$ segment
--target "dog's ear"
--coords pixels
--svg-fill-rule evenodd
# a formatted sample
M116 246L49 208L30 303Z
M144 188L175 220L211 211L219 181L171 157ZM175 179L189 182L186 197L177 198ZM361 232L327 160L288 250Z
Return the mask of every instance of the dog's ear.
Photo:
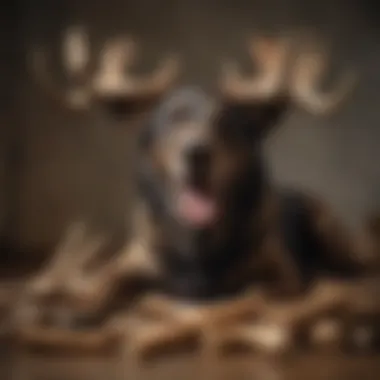
M260 104L253 104L227 103L223 104L216 118L216 126L218 135L230 143L235 142L240 145L259 143L279 124L286 113L288 108L288 102L279 100Z

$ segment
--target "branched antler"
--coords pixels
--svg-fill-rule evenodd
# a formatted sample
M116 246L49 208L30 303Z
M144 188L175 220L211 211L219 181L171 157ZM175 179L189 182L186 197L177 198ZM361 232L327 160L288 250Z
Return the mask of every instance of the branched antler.
M135 60L137 47L136 43L130 38L120 38L108 41L105 45L100 60L99 70L94 78L93 85L93 90L98 96L123 97L137 97L135 98L156 97L163 93L174 80L178 74L179 64L178 60L173 57L168 58L160 64L159 68L155 70L152 74L146 77L138 78L125 71L126 68L130 69Z
M35 323L48 308L52 306L50 301L62 296L62 292L66 282L81 275L83 268L95 255L99 251L102 241L98 239L88 239L84 222L78 222L70 226L59 244L51 259L41 271L26 282L17 301L11 317L15 319L11 322L17 327Z
M269 100L276 96L282 91L285 78L285 74L286 60L289 48L289 41L286 39L279 41L268 39L258 38L252 40L249 47L249 52L253 61L257 63L259 70L259 74L252 78L244 78L239 72L235 63L229 62L224 65L224 74L222 77L220 85L222 93L227 99L240 102L247 102Z
M113 295L115 290L121 281L130 279L136 276L139 276L151 278L159 275L158 264L148 247L151 236L151 232L145 219L146 215L143 209L138 207L137 215L134 220L136 224L133 236L130 242L129 240L116 256L112 258L101 267L89 273L81 271L79 275L73 276L70 281L65 281L65 293L74 300L87 312L95 312L104 307Z
M170 88L177 77L179 70L179 63L178 59L171 57L164 61L159 68L150 75L138 78L125 70L132 65L135 56L136 46L132 39L116 37L106 42L101 50L98 68L91 77L88 68L90 59L88 35L83 27L70 27L65 31L62 47L62 58L65 71L71 82L70 88L62 91L55 85L49 76L46 61L46 55L41 49L31 52L29 58L32 74L48 93L69 108L78 109L87 109L95 98L101 102L108 99L129 100L151 100L162 95Z
M296 59L293 71L293 76L290 89L291 95L296 102L310 112L319 115L324 114L328 114L336 110L353 90L357 82L357 76L353 70L348 70L344 72L340 79L336 88L329 92L318 91L318 87L327 66L327 57L326 50L314 43L310 43L307 48L305 45Z
M277 40L268 38L257 38L252 40L249 51L252 58L257 64L259 68L259 74L253 78L244 78L237 69L235 64L230 63L224 66L223 73L220 84L220 89L224 98L228 101L259 104L263 102L274 102L279 98L293 101L310 112L319 115L331 113L339 107L352 90L357 82L356 74L352 71L348 71L343 75L338 87L330 92L323 92L316 90L327 65L326 51L317 44L311 42L303 45L296 55L292 55L293 49L291 42L288 38L281 38Z

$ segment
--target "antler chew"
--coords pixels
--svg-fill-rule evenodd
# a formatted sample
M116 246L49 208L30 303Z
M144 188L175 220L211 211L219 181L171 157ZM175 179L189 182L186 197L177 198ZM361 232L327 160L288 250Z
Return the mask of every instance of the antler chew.
M227 63L224 67L224 75L221 81L221 88L222 92L227 98L241 102L267 100L277 95L282 89L285 74L286 60L289 48L288 40L284 39L279 41L275 41L271 39L259 38L251 41L249 52L252 60L257 62L259 70L258 75L252 78L244 78L239 72L235 63Z
M40 295L53 292L62 277L66 276L70 266L73 252L77 252L78 248L83 240L85 232L85 226L83 222L77 222L70 226L69 227L64 237L59 244L49 263L44 267L42 272L35 276L26 286L26 291L32 295Z
M108 304L107 301L112 297L113 293L122 279L127 280L141 276L150 278L158 276L158 264L154 257L148 249L151 236L150 224L146 220L146 210L139 205L134 219L135 223L132 234L133 238L129 241L125 245L116 256L112 258L99 268L87 273L80 269L80 274L73 277L65 283L65 290L66 294L81 305L86 311L95 312Z
M79 76L83 74L87 67L89 63L90 56L89 55L89 50L88 37L84 29L80 27L69 27L66 31L62 46L62 54L64 66L66 70L69 75Z
M75 256L82 253L87 258L84 244L85 226L81 221L70 226L67 231L50 261L47 264L42 270L25 283L16 299L15 305L11 307L10 316L10 323L16 327L32 325L37 322L44 312L45 303L61 293L65 283L71 281L72 277L78 274L74 267L79 259Z

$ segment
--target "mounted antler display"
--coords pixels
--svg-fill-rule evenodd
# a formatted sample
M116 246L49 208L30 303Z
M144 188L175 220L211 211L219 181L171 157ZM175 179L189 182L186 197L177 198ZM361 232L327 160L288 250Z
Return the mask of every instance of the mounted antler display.
M259 71L258 75L252 78L244 78L239 72L235 63L229 63L224 66L223 73L220 83L220 89L223 96L227 101L232 101L236 103L255 103L274 100L279 98L291 100L314 114L327 114L337 109L354 87L356 83L356 77L352 71L345 72L337 88L329 92L318 91L317 88L327 64L326 52L314 43L304 44L297 55L293 54L292 42L286 38L281 38L277 40L270 38L256 38L251 41L249 48L250 55L258 67Z
M32 73L48 93L70 108L77 109L87 109L93 100L104 101L112 100L141 101L153 101L168 90L174 82L179 72L179 60L173 56L164 60L154 72L149 75L139 78L126 71L133 64L137 47L135 42L130 38L124 38L118 37L111 39L102 47L97 68L93 73L89 73L90 52L88 35L83 27L71 27L66 30L62 46L62 56L63 66L71 84L71 88L62 90L55 85L49 76L46 61L46 53L40 49L32 52L30 61Z

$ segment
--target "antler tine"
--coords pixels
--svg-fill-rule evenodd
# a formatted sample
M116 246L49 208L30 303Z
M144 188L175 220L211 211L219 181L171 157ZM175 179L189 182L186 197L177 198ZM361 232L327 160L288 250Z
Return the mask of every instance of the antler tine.
M124 70L133 64L136 55L137 45L131 38L115 38L107 43L101 56L99 70L94 79L93 86L94 91L101 95L131 96L136 97L146 97L158 95L166 90L173 82L179 71L179 61L173 57L169 58L161 64L159 68L146 78L136 78Z
M83 270L84 266L85 266L92 260L105 244L106 240L105 236L99 236L101 237L87 239L86 241L71 262L75 265L73 265L73 270L77 273Z
M96 282L93 281L93 275L84 273L84 268L99 252L104 245L106 240L105 237L88 239L86 243L76 253L76 255L71 262L71 267L69 279L64 284L64 291L70 296L80 296L82 293L87 294L98 289L94 289Z
M83 241L86 231L86 227L84 222L76 222L68 227L64 237L63 241L59 244L57 252L53 259L54 267L68 261L73 254Z
M341 105L354 88L357 82L357 76L355 72L351 70L345 72L335 89L329 92L318 91L317 87L319 83L327 65L326 51L320 47L316 49L313 43L314 48L312 51L304 52L299 55L296 60L291 89L294 99L311 113L319 115L332 113Z
M68 28L67 27L64 37L62 45L62 55L65 68L70 75L78 76L82 75L87 66L89 62L89 49L88 36L84 28L80 26L72 26Z
M83 239L85 231L85 226L83 222L76 222L67 229L63 239L59 243L50 261L44 269L42 274L35 277L29 285L29 290L33 293L43 293L50 290L58 280L60 276L65 270L71 260L71 255L78 250L77 249Z
M146 78L135 80L134 85L134 90L137 96L142 97L146 96L151 97L158 96L168 90L174 82L178 75L180 70L180 61L177 55L174 54L161 61L156 70L154 70L152 74Z
M63 65L67 73L74 81L72 87L67 91L66 96L67 102L70 107L81 109L88 107L90 99L90 94L85 74L88 67L90 58L88 34L83 26L71 26L66 29L62 44L62 53Z
M221 81L221 90L226 97L238 101L251 101L269 99L276 95L281 91L285 75L286 61L289 48L289 40L284 38L279 41L275 41L267 38L252 39L249 50L250 55L257 63L259 67L259 75L250 79L243 78L238 69L236 64L232 62L227 62L223 68L224 74Z
M123 38L117 37L106 42L102 50L99 61L99 68L93 80L93 87L96 92L100 94L109 93L113 94L119 92L126 80L124 72L127 65L132 63L134 59L136 50L136 45L132 39L128 38Z
M77 87L69 91L59 89L52 81L48 74L49 71L47 67L46 53L40 48L28 52L27 59L29 70L32 75L40 86L46 91L48 95L52 97L61 104L71 109L85 109L88 105L89 98L87 90L82 87L84 86Z

